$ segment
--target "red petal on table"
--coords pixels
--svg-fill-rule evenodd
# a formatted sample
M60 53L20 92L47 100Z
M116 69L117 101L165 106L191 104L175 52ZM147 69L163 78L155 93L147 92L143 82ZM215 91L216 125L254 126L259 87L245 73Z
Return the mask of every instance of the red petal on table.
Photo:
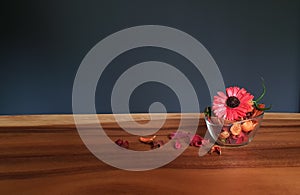
M129 143L126 139L121 146L122 147L126 148L127 150L129 147Z
M202 137L198 135L194 135L194 136L191 141L190 144L192 146L200 147L202 144L203 138Z
M164 145L164 141L162 140L158 140L160 141L156 141L152 142L152 144L151 148L154 149L159 148Z
M175 147L176 149L180 149L181 147L181 145L179 141L177 140L175 143Z
M116 144L121 147L128 149L129 147L129 142L127 140L123 141L122 139L119 139L115 141Z
M115 141L116 144L120 146L123 144L123 140L119 139Z

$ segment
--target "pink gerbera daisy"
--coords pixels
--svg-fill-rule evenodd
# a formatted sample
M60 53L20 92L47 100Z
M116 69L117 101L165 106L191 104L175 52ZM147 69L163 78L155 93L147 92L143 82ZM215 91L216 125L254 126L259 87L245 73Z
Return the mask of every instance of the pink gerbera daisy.
M216 115L216 116L220 118L224 118L230 120L238 120L246 116L247 112L251 112L253 109L253 101L254 96L247 92L244 88L234 87L230 87L226 89L226 95L222 92L217 92L218 95L214 97L213 105L212 109Z

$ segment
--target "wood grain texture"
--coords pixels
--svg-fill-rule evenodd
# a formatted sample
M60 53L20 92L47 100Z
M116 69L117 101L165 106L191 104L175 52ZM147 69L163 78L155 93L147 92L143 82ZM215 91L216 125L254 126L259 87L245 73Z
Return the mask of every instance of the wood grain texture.
M230 194L300 194L300 113L266 113L262 125L253 141L247 146L236 148L222 148L222 156L208 154L202 157L198 157L198 148L190 147L175 160L161 168L149 171L135 172L120 170L105 164L90 153L81 140L75 127L72 115L40 115L0 116L0 194L151 194L155 193L164 194L198 194L202 193L209 194L217 194L221 193ZM112 115L98 115L102 125L113 141L118 138L127 139L130 143L130 148L134 150L150 150L149 146L139 142L137 137L124 132L115 121ZM167 135L171 132L176 132L181 114L168 114L167 121L157 134L159 139L167 140ZM206 130L203 114L184 114L183 117L190 119L200 118L198 133L203 135ZM137 114L132 117L137 121L143 123L150 119L148 114ZM90 119L89 115L83 115L87 128L93 126L94 121ZM120 121L129 127L133 125L124 120Z

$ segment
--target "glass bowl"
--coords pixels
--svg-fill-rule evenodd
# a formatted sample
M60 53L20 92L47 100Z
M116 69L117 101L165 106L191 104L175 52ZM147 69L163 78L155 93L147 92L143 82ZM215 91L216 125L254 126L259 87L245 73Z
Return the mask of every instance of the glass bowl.
M217 143L218 144L222 146L241 146L246 145L252 141L255 135L261 124L264 114L265 113L263 113L258 116L244 120L238 121L229 121L212 116L210 117L205 116L205 119L208 130L211 136Z

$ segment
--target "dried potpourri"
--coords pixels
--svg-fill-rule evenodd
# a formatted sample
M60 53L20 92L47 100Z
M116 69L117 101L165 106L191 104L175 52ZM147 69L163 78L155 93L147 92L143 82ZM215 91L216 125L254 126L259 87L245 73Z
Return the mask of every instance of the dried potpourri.
M250 136L257 127L259 122L262 118L264 111L269 109L272 107L266 108L264 104L257 103L264 97L266 92L266 88L263 82L263 93L258 99L254 100L254 96L252 95L243 88L235 87L230 87L226 88L226 94L222 92L218 92L216 96L214 96L213 107L207 107L204 112L206 119L211 123L211 117L213 113L221 121L223 121L223 126L218 136L218 142L223 143L229 145L242 145L248 143Z

